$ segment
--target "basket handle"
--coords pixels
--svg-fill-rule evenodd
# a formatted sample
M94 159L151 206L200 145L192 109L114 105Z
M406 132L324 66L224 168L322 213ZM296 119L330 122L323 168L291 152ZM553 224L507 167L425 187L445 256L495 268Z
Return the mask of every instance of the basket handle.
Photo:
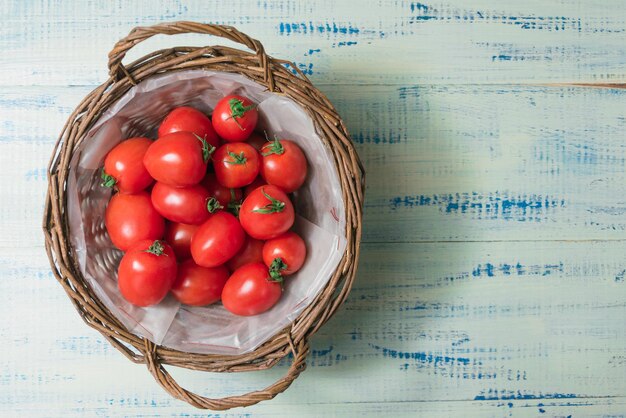
M108 55L109 59L108 61L109 75L113 77L128 77L134 83L134 79L121 62L129 50L137 44L157 34L172 35L177 34L192 33L207 34L225 38L244 45L256 53L260 64L260 68L263 69L264 77L264 81L268 84L270 91L274 91L274 82L272 73L270 69L269 60L262 44L257 40L250 37L231 26L185 21L179 21L177 22L170 22L144 27L136 27L130 31L128 35L118 41Z
M156 354L156 345L145 339L147 364L150 372L160 385L169 393L176 398L184 401L197 408L215 410L226 410L231 408L248 406L273 398L287 389L306 367L306 359L309 349L308 341L302 340L295 346L289 336L289 342L293 356L292 362L287 372L283 377L264 389L240 395L221 398L207 398L189 391L180 386L164 368Z

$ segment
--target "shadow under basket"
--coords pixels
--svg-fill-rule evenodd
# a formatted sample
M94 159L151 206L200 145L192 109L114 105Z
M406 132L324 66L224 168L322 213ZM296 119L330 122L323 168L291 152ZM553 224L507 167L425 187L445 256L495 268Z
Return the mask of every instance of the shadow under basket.
M361 233L364 180L364 170L343 123L330 102L293 63L269 57L260 43L232 27L191 22L175 22L134 29L115 45L109 56L109 79L89 94L71 114L55 147L48 170L49 180L43 223L46 250L55 276L86 323L97 330L115 347L133 362L146 364L150 372L161 386L173 396L199 408L218 410L250 405L272 398L287 389L305 368L309 349L308 340L336 311L346 298L353 282L358 262ZM334 182L329 183L339 202L342 213L332 213L333 218L341 219L341 251L320 288L310 295L310 300L298 310L294 318L252 349L236 354L215 354L172 348L167 339L155 338L128 326L128 321L112 312L110 302L105 304L102 291L89 280L94 270L114 278L120 254L112 249L102 226L103 203L107 196L91 199L100 203L79 214L70 206L73 196L97 188L94 172L89 177L77 172L76 160L90 159L87 150L99 140L92 133L112 112L127 93L172 74L189 74L195 71L210 74L227 74L260 88L259 96L288 100L298 105L315 131L315 136L309 140L325 152L315 154L332 168ZM200 371L217 372L255 371L270 368L291 353L292 362L285 375L267 388L241 395L215 399L200 396L181 387L163 367L169 365ZM254 52L219 46L169 48L153 52L127 65L121 65L125 54L136 44L158 34L171 34L196 33L218 36L244 45ZM152 111L148 109L145 117L121 132L124 137L147 134L170 108L181 103L207 107L211 104L196 102L195 97L178 97L176 103ZM78 246L74 237L77 228L86 235L91 234L98 247L91 271L85 268L85 249ZM101 166L102 151L90 163ZM310 197L304 193L295 200L305 201ZM90 213L93 219L85 219L85 213Z

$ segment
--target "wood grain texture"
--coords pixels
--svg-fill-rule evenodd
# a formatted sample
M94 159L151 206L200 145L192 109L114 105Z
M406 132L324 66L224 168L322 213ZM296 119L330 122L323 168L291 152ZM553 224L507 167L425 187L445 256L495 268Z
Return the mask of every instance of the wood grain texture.
M427 417L622 417L626 415L626 269L625 166L626 90L566 85L626 82L626 9L620 1L497 1L493 0L420 2L388 0L359 3L348 1L199 1L75 2L39 1L0 3L0 45L5 53L0 60L0 289L6 300L0 305L2 353L0 357L0 416L70 416L349 417L354 416ZM201 413L165 395L143 366L130 364L96 332L84 325L51 275L43 249L40 227L48 157L64 121L83 96L106 78L106 55L115 41L135 26L176 19L232 24L263 41L270 53L296 62L331 99L346 122L367 169L364 242L359 275L346 305L313 339L308 369L287 392L264 404L224 413ZM173 370L175 377L202 394L217 396L241 393L267 385L286 370L283 364L266 372L226 375ZM130 55L135 57L157 47L214 42L199 35L149 40Z
M232 25L263 41L269 53L294 60L315 81L348 84L476 83L565 82L579 81L622 82L626 81L626 10L620 0L603 1L564 0L560 2L499 0L413 2L406 0L366 1L362 2L322 0L306 1L256 1L234 0L213 2L162 0L158 2L142 0L131 2L86 2L79 5L70 1L4 2L0 13L5 16L0 34L0 47L3 51L2 71L13 76L0 78L0 85L24 84L91 85L99 83L106 78L106 55L113 44L133 27L168 20L199 20ZM134 56L138 57L150 50L174 45L209 44L216 40L200 36L185 35L168 39L163 37L138 46Z

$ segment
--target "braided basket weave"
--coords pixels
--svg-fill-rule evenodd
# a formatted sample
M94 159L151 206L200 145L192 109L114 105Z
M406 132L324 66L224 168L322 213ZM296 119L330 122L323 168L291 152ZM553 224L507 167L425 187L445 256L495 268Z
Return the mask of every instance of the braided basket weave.
M191 22L173 22L147 27L135 28L115 45L109 56L109 78L82 101L70 116L55 147L48 170L49 180L43 224L46 250L55 276L86 323L97 330L115 347L133 362L146 364L150 372L161 386L172 395L198 408L221 410L254 404L272 398L287 389L305 368L305 361L309 349L308 340L334 313L346 298L354 278L359 257L364 181L364 171L344 125L331 103L293 63L268 56L260 43L232 27ZM307 112L325 146L331 150L340 180L345 210L347 247L337 268L327 284L314 301L288 326L252 352L241 355L215 355L188 353L155 344L130 332L101 302L87 284L79 268L75 251L70 242L67 202L69 162L89 130L103 113L133 86L157 74L190 69L198 69L241 74L271 91L291 98ZM219 372L254 371L270 368L289 353L293 354L292 363L285 376L265 389L237 396L215 399L200 396L181 387L165 369L164 364L200 371ZM171 34L196 33L218 36L244 45L255 53L222 46L180 47L155 51L127 65L122 64L123 57L134 45L158 34Z

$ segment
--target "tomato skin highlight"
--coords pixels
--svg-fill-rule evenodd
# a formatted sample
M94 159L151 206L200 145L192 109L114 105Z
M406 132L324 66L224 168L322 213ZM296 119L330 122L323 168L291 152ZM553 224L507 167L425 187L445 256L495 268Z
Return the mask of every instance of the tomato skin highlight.
M105 211L105 225L112 242L116 247L123 251L127 250L134 244L139 241L148 239L153 240L161 239L163 235L165 227L165 221L153 206L150 197L147 192L140 192L136 194L117 193L109 201Z
M278 186L287 193L293 192L302 186L306 178L307 172L307 161L305 156L301 149L297 144L289 140L284 139L266 143L261 150L262 158L260 173L267 183ZM276 153L272 150L276 149Z
M252 183L259 173L260 165L260 158L258 152L251 146L245 143L232 143L223 145L214 152L213 159L213 164L216 177L219 183L228 188L240 188Z
M152 143L152 140L142 137L135 137L123 141L114 147L107 155L104 162L104 172L115 179L115 186L120 192L127 193L137 193L145 189L153 183L153 179L146 169L143 163L143 158L147 150Z
M196 230L198 229L198 225L191 225L182 223L168 222L166 225L163 239L171 246L176 256L177 260L182 261L191 258L190 246L191 244L191 239Z
M246 240L244 244L237 254L236 254L227 262L227 266L232 273L244 264L263 262L263 252L264 242L248 236L246 236Z
M266 311L273 307L278 301L282 293L282 287L280 283L268 280L269 276L268 268L262 263L251 263L243 266L236 270L230 277L226 283L222 292L222 303L227 310L236 315L243 316L257 315Z
M206 173L208 159L204 158L202 141L191 132L175 132L164 136L154 141L147 151L143 159L146 169L155 180L176 187L182 187L194 185L200 182Z
M216 105L212 115L212 119L213 127L218 135L227 142L239 142L247 140L252 134L257 123L258 119L258 111L253 103L248 99L242 96L236 95L228 95L221 99ZM234 115L230 105L232 100L240 101L245 111L241 116Z
M289 231L284 234L273 239L266 241L263 247L262 254L264 262L269 269L275 259L280 258L282 262L286 264L288 268L279 270L281 275L286 276L290 275L298 271L302 266L306 258L306 246L303 239L293 231Z
M207 202L209 198L209 193L205 188L199 185L178 188L159 182L157 182L153 187L151 195L152 202L156 210L165 218L173 222L198 225L207 220L210 214L207 208Z
M288 231L294 223L295 217L293 206L287 195L278 187L271 185L258 187L246 197L240 209L239 216L241 225L247 234L254 238L261 240L266 240L274 238ZM265 196L266 194L284 205L281 210L270 213L262 213L267 208L272 205L272 201Z
M142 240L131 246L122 258L118 268L118 287L122 295L126 300L134 305L144 307L157 304L162 301L169 291L176 278L177 270L176 258L173 251L169 245L161 241L155 241L160 243L162 252L159 256L148 251L155 242L154 240Z
M161 123L158 129L158 137L162 137L171 133L183 131L191 132L206 140L210 144L214 147L219 147L221 141L213 128L210 118L200 111L194 108L186 106L182 106L174 109L167 115Z
M220 300L223 288L229 276L228 269L224 266L219 266L211 268L202 267L195 264L193 260L186 260L178 265L178 271L176 279L172 287L171 292L177 300L184 304L192 306L204 306L215 303Z
M244 243L245 239L245 234L239 222L236 217L229 213L224 211L219 211L214 214L198 228L191 241L191 251L192 257L196 264L205 267L213 267L224 264L240 250Z
M226 208L229 203L233 202L233 195L235 201L241 201L242 197L242 190L239 188L230 188L220 184L217 179L215 173L207 173L201 184L208 192L210 197L216 198L222 206Z

